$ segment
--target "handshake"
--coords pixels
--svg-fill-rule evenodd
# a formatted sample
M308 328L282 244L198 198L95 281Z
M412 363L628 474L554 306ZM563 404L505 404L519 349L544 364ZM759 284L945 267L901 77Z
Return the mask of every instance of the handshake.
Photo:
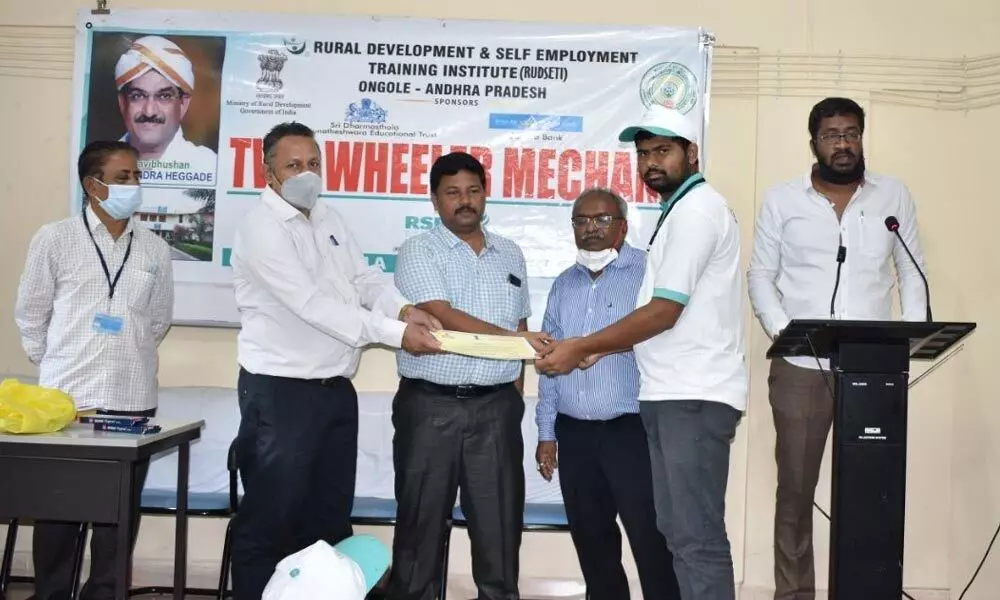
M589 352L585 346L585 338L576 337L558 341L552 340L541 348L536 348L538 355L535 361L536 370L540 373L547 375L560 375L569 373L576 369L586 369L592 366L606 354Z

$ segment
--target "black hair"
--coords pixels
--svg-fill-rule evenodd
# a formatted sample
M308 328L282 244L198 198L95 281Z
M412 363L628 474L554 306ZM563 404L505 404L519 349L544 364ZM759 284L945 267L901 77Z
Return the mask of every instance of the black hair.
M634 142L636 143L650 139L658 136L646 130L641 130L636 132L634 138ZM685 138L670 136L666 138L682 147L683 152L687 152L688 148L691 144L691 142Z
M482 187L486 187L486 177L485 170L480 161L470 154L463 152L454 152L440 156L433 164L430 173L430 188L432 193L436 193L442 177L455 175L460 171L468 171L479 177Z
M816 139L821 122L825 119L837 116L856 116L862 133L865 127L865 113L861 106L850 98L834 97L828 97L818 103L811 109L808 120L808 128L811 139Z
M85 179L89 177L99 178L103 173L103 169L109 158L117 152L127 152L138 158L138 151L127 143L122 141L93 141L85 147L78 158L78 176L82 186Z
M304 124L296 122L284 122L273 127L265 136L262 143L263 157L264 163L270 165L274 152L276 144L284 137L293 136L306 137L315 141L315 134L313 130Z

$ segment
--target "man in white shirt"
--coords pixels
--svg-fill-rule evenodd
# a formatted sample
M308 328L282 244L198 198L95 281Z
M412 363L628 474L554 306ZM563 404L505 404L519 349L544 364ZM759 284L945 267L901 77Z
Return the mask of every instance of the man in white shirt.
M237 441L237 460L246 492L233 528L233 587L235 600L258 600L279 560L322 539L332 545L350 536L356 472L358 424L357 395L349 378L356 372L363 347L377 343L419 354L441 350L430 330L442 327L438 321L408 303L377 268L370 268L341 217L329 205L317 202L322 186L320 149L312 130L300 123L284 123L273 128L263 140L264 170L268 184L257 205L240 224L234 239L232 262L235 291L242 327L238 337L240 425Z
M174 184L195 187L214 187L217 161L216 153L209 148L197 145L185 139L181 124L187 113L195 90L195 76L192 62L180 47L164 37L152 35L136 39L120 57L115 66L115 82L118 92L118 104L127 132L121 139L139 150L139 166L147 183L163 185Z
M923 282L915 266L887 226L886 217L896 217L900 235L923 270L923 258L918 238L915 205L905 185L895 178L866 172L862 140L866 116L858 104L847 98L828 98L813 106L808 123L810 146L816 160L810 172L766 190L758 218L748 280L752 307L766 333L773 339L794 319L892 320L892 259L898 278L904 320L925 320L927 304ZM826 441L833 420L834 402L829 386L828 361L809 357L772 360L769 377L770 400L777 434L776 456L778 479L774 532L776 600L811 600L815 597L812 506Z
M651 459L658 526L674 556L675 570L683 600L734 600L735 586L731 549L724 522L731 442L746 406L747 374L744 359L744 302L739 233L735 217L725 199L698 173L698 138L696 125L678 111L661 106L652 106L640 122L623 130L618 139L636 144L639 171L647 185L661 195L661 216L648 247L647 267L637 299L637 309L620 321L592 334L555 343L540 352L546 356L535 364L541 372L555 374L591 366L599 356L633 348L640 373L640 415L646 430Z
M69 393L79 410L97 409L104 414L154 415L157 404L157 348L171 325L173 306L172 264L168 245L145 227L137 226L131 217L142 201L136 150L123 142L93 142L84 149L78 160L78 175L87 198L81 214L42 227L32 239L17 295L15 317L23 347L30 360L39 367L39 385ZM75 542L82 525L70 523L35 523L33 535L33 555L36 584L34 597L38 600L64 600L75 586L73 575ZM81 600L107 600L114 598L116 554L132 550L117 548L115 527L97 525L92 536L90 577L80 594ZM149 462L137 465L133 492L138 503ZM138 529L139 512L133 514L132 542Z

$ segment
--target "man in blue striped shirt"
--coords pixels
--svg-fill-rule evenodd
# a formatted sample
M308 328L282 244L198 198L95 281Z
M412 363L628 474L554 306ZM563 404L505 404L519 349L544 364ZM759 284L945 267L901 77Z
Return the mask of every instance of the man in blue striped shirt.
M560 464L560 482L571 533L587 587L589 600L626 600L630 597L627 577L621 564L622 540L616 517L620 514L638 569L643 598L662 600L680 599L679 587L672 567L673 557L657 527L649 451L639 411L639 373L632 350L604 356L587 369L556 376L542 376L539 381L539 403L535 414L540 436L535 456L542 476L550 481L555 467ZM550 291L542 329L557 340L585 336L608 326L632 312L645 270L645 253L624 243L627 227L625 201L611 191L592 189L577 197L571 219L578 251L577 263L558 276Z

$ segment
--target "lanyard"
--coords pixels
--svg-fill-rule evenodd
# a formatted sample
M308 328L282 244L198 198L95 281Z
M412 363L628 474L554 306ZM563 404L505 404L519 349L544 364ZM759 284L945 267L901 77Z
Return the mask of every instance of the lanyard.
M689 185L683 188L677 196L672 198L667 207L662 211L652 235L648 243L646 251L649 252L656 238L661 227L669 214L678 203L690 192L705 182L704 178L700 178Z
M108 266L102 252L98 246L91 231L85 208L82 212L83 219L87 232L91 239L99 258L109 286L109 300L113 299L116 287L121 276L125 265L130 255L134 234L133 230L129 232L129 240L123 260L113 280L112 280Z

